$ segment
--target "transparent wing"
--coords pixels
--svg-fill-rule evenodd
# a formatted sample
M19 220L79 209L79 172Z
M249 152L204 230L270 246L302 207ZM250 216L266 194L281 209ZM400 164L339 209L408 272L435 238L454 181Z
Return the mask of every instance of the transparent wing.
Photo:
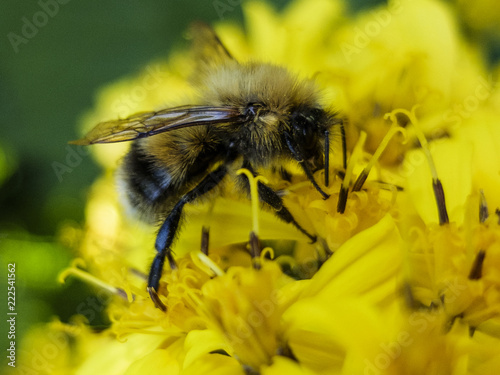
M208 25L202 22L196 22L191 24L189 37L191 37L195 54L195 59L206 63L218 65L229 60L234 60L234 59L212 28Z
M112 143L132 140L155 135L164 132L185 127L207 125L214 125L226 123L239 123L244 121L244 117L238 109L233 107L188 106L181 106L154 112L149 112L139 113L125 119L121 119L110 121L100 123L93 129L82 139L70 142L71 144L82 145L88 145L98 143Z

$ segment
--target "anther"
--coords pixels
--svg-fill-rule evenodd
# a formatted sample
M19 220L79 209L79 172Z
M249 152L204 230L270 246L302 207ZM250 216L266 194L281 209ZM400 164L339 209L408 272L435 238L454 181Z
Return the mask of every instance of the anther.
M201 251L203 254L208 255L209 241L209 228L205 226L202 227L201 246Z
M482 270L485 257L485 252L484 250L480 250L477 254L470 271L468 278L471 280L479 280L482 276Z
M484 192L481 188L480 193L480 198L479 213L479 217L480 223L484 223L488 217L489 215L488 207L484 193Z

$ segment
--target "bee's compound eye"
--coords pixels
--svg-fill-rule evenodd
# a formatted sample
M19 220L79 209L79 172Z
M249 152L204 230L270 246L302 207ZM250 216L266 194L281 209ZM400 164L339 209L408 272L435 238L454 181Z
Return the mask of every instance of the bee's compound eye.
M306 136L308 132L315 127L317 120L313 113L302 111L294 111L291 116L291 123L295 132L296 132L300 135Z
M293 130L296 135L302 139L302 143L307 147L311 146L315 143L316 137L319 127L318 125L321 120L323 113L322 109L312 108L302 108L295 111L291 113L291 123Z

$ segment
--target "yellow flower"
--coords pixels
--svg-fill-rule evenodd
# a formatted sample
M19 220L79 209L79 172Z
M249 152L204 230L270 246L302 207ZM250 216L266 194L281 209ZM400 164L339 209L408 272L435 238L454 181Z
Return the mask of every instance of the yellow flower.
M362 373L363 358L373 355L372 351L384 339L392 336L392 330L398 326L381 319L382 315L377 316L377 312L392 308L398 296L398 277L400 272L402 255L399 248L399 233L392 219L387 215L378 224L354 237L343 245L332 257L336 262L328 261L303 289L297 302L290 307L284 314L287 341L297 360L306 367L318 373L333 373L347 366L354 373ZM385 319L394 318L392 314ZM370 277L359 277L367 274Z
M272 358L282 346L278 336L281 316L285 306L281 292L280 284L290 283L291 280L284 276L276 263L264 262L261 269L257 270L247 268L231 267L225 275L218 277L203 286L203 297L199 306L206 309L203 313L209 321L209 325L224 335L231 349L230 353L243 364L257 369L262 365L269 365Z
M498 224L498 216L490 212L491 202L495 208L499 203L495 187L499 186L500 180L498 175L485 177L480 171L483 162L492 167L489 173L498 168L499 155L492 153L483 153L483 149L500 141L495 128L488 123L494 119L493 114L478 113L477 117L482 121L475 124L474 132L468 125L460 128L455 139L443 140L434 144L433 153L437 169L444 172L440 174L445 190L446 202L451 222L443 227L436 224L436 212L429 209L432 201L430 187L419 185L418 180L429 181L431 176L422 171L426 167L415 166L415 172L409 176L409 198L414 204L408 210L416 209L419 219L408 215L406 225L410 270L420 300L426 305L435 304L443 304L449 319L459 317L473 329L481 327L482 323L489 321L488 326L500 317L500 272L498 258L500 228ZM494 331L490 332L498 336Z
M285 204L305 229L321 238L312 245L292 226L278 221L273 213L258 209L256 193L249 201L229 192L212 202L186 206L186 222L174 247L177 270L164 272L158 295L167 311L156 310L146 291L146 272L154 253L154 228L140 226L122 214L112 183L114 166L126 150L126 145L96 147L93 152L106 171L92 188L87 208L85 229L68 228L66 233L80 232L79 260L67 272L97 286L97 292L108 304L109 327L97 333L81 322L65 325L55 322L33 333L25 353L33 353L57 332L76 345L62 345L46 373L84 374L94 372L109 374L290 374L497 374L500 367L500 237L498 218L500 175L499 93L481 56L481 48L465 40L452 4L435 0L397 1L350 16L341 0L295 0L279 15L266 2L244 2L247 35L237 25L215 25L221 40L239 61L265 61L284 66L301 77L314 77L321 89L323 106L340 110L346 121L349 160L346 171L342 171L341 152L333 153L330 186L321 186L331 197L325 201L298 168L291 167L291 181L270 180L281 191ZM127 78L102 90L96 109L86 116L85 128L103 119L184 103L177 98L192 98L195 90L188 83L195 65L187 51L176 51L168 61L153 62L136 77ZM153 70L160 72L157 82L140 102L126 103L122 94L135 89ZM251 259L248 246L250 232L257 233L264 248L260 259ZM210 222L209 256L200 253L202 227ZM28 355L23 360L24 369L38 371ZM338 208L339 196L349 190L344 208ZM333 140L333 150L340 150L339 136ZM316 181L324 181L323 171L316 171Z

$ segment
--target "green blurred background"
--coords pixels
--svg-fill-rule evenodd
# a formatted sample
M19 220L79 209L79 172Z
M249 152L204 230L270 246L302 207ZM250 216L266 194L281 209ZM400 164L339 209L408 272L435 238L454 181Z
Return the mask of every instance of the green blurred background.
M23 1L3 0L0 6L0 263L0 301L3 320L7 312L7 263L16 263L16 339L18 348L21 336L32 324L49 321L54 315L65 321L78 312L78 306L93 294L82 282L71 280L64 285L57 284L57 274L69 264L74 254L57 241L58 230L66 222L83 223L83 211L88 188L100 172L89 156L70 156L67 142L78 137L78 125L80 116L95 104L95 94L99 88L124 76L137 72L152 60L167 56L172 48L188 45L183 36L189 24L196 19L212 23L222 20L242 23L243 17L239 0L190 0L112 1L91 2L58 0ZM380 1L349 1L350 11L370 6ZM71 161L70 172L57 175L53 165L68 165L68 157ZM277 9L283 8L290 0L268 0ZM6 324L1 324L0 342L6 342ZM103 327L107 322L98 318L91 323Z
M239 0L100 1L94 2L55 0L26 1L4 0L0 6L0 166L0 296L3 315L7 313L7 263L16 263L16 309L17 313L16 336L18 348L22 334L33 324L48 321L55 315L65 322L78 311L78 306L93 294L82 282L70 280L63 286L57 283L57 274L69 264L74 254L57 241L58 230L66 222L83 223L83 211L88 188L100 171L89 156L71 157L67 142L79 136L77 125L82 114L95 104L95 94L99 88L121 77L137 72L152 60L167 56L170 50L187 44L183 35L191 21L202 20L211 23L223 20L242 23L243 17ZM289 0L268 1L278 9L285 7ZM56 174L55 166L67 165L72 171ZM7 337L6 326L2 323L1 342ZM101 319L95 319L92 323L98 326L107 324ZM375 1L361 3L367 6Z
M0 6L0 271L0 302L3 322L7 314L7 263L16 263L16 345L19 350L22 335L34 324L48 321L56 315L64 322L77 313L79 306L90 298L92 291L81 282L71 279L63 286L57 282L57 274L68 265L75 254L57 241L58 230L66 222L84 223L83 213L87 189L100 172L90 156L70 157L67 142L78 137L78 125L80 116L95 104L95 94L99 88L124 76L137 72L152 60L167 56L170 50L188 44L182 36L191 21L200 20L212 23L222 19L241 23L243 17L239 1L232 0L212 1L189 0L151 1L109 1L93 2L53 0L29 1L3 0ZM69 166L72 171L58 175L54 169L54 164ZM7 325L1 323L0 342L7 344ZM91 322L98 327L107 323L98 317ZM283 7L288 1L278 0L273 3L278 8ZM6 357L2 356L1 367L5 366ZM67 157L73 165L68 165ZM2 353L7 349L2 345Z

